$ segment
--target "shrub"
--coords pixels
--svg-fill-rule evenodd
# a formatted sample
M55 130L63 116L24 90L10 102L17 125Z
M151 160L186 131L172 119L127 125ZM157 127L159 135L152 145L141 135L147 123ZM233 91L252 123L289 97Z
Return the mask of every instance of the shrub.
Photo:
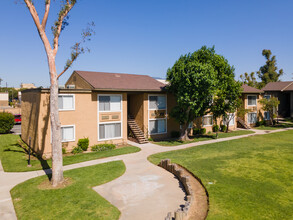
M200 135L202 135L206 134L206 128L201 128L199 132L200 132Z
M257 127L259 127L261 125L260 121L257 121L255 125Z
M153 138L149 137L151 138L148 138L148 141L154 141Z
M213 133L210 131L207 133L210 135Z
M79 139L78 142L77 146L78 144L78 148L79 146L83 151L87 151L89 144L89 139L87 138L82 138L84 139Z
M180 132L178 131L172 131L171 134L171 138L179 138L180 136Z
M81 147L78 146L74 148L73 149L71 153L76 154L82 153L83 151Z
M67 153L66 148L62 147L62 154L66 154Z
M226 132L227 128L227 126L225 125L221 125L221 130L222 132Z
M212 127L213 132L218 132L219 130L219 125L213 125L213 129Z
M194 129L193 127L193 135L197 135L200 134L200 129L195 127Z
M115 149L117 147L113 144L97 144L99 145L95 145L91 147L91 150L94 151L103 151Z
M10 113L5 112L1 112L0 115L0 133L5 134L5 133L9 133L11 129L12 129L15 123L14 120L14 115Z

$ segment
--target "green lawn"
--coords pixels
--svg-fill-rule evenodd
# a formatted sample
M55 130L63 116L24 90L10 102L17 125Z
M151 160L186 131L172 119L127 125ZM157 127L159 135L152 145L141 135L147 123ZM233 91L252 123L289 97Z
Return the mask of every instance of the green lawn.
M52 163L51 159L46 160L38 159L34 158L31 162L32 167L27 167L28 162L27 161L28 157L24 150L16 143L20 140L19 136L10 134L6 135L0 135L0 157L4 171L9 172L20 172L37 170L44 169L49 169ZM106 151L86 153L68 156L63 156L63 164L67 165L87 161L96 159L125 154L132 153L140 151L140 148L131 146L124 147Z
M32 179L18 185L11 190L11 194L18 219L101 219L110 220L119 219L120 213L118 209L93 190L92 187L106 183L122 175L126 169L122 160L113 162L86 167L65 171L64 176L72 179L72 184L64 188L56 189L39 189L39 184L49 178L47 176L43 176Z
M275 130L280 129L293 127L293 123L289 122L285 123L280 123L273 126L266 126L262 125L258 127L254 127L257 129L262 130Z
M176 146L191 143L196 142L209 140L214 139L216 139L216 134L214 133L210 134L208 134L192 138L190 141L169 140L159 141L153 141L152 143L163 146ZM236 131L229 132L227 133L219 132L218 134L218 138L224 138L229 137L242 135L255 133L253 131L247 130L238 130Z
M260 135L224 142L205 145L194 147L188 149L157 154L150 156L149 160L157 165L161 159L169 158L174 162L182 165L188 169L201 179L208 191L210 202L210 209L208 219L293 219L293 130L281 132L264 135Z

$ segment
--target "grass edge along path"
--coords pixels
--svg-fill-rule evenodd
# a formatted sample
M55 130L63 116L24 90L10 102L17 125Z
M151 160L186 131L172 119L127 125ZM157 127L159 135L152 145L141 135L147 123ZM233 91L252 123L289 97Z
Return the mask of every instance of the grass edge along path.
M116 161L70 170L64 172L64 177L71 179L72 183L64 188L56 189L40 189L39 185L49 177L45 176L37 177L26 181L15 186L11 191L13 202L18 219L99 219L108 219L106 220L118 219L120 215L120 211L109 202L92 189L95 186L104 184L117 178L125 173L126 167L122 161Z
M292 158L293 152L293 141L292 143L293 130L262 135L258 135L240 139L192 147L187 149L172 151L152 155L147 159L157 165L161 159L171 159L172 162L184 166L196 176L200 178L202 182L208 191L209 195L210 207L208 219L292 219L293 201L293 162Z
M27 167L28 161L28 157L24 150L20 147L17 143L20 138L19 136L11 134L6 135L0 135L0 158L3 168L5 172L22 172L39 170L46 169L50 169L52 163L51 159L45 160L39 159L35 159L37 158L31 160L31 167ZM124 154L128 154L138 152L142 149L134 146L127 146L125 147L118 148L111 150L96 152L85 153L67 156L63 156L63 166L67 165L98 159L120 155Z
M158 145L162 146L169 147L177 146L186 144L195 143L203 141L207 141L209 140L216 139L216 134L205 134L207 135L203 135L200 137L196 137L192 139L189 141L168 140L166 142L165 140L159 141L152 141L152 143ZM218 139L236 136L251 134L255 133L254 131L248 130L238 130L230 132L226 133L222 132L217 133L219 134Z

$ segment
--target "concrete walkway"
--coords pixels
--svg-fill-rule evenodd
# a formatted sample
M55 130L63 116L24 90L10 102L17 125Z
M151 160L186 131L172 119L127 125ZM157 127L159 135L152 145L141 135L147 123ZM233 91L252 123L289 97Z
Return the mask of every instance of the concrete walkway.
M134 220L138 219L142 220L147 219L164 219L168 212L174 211L184 204L185 195L177 179L171 174L163 169L152 164L146 158L152 154L181 149L213 143L227 141L255 135L259 135L289 130L291 128L270 131L251 129L256 133L245 135L204 141L172 147L164 147L149 143L141 145L133 142L128 142L132 145L140 147L142 150L136 153L117 156L89 161L70 165L64 166L64 170L68 170L112 161L123 160L126 166L126 171L124 175L112 181L93 188L100 194L118 208L122 214L120 219ZM29 179L43 175L48 171L41 170L39 171L13 173L4 172L0 162L0 219L17 219L15 213L10 194L10 190L16 185Z

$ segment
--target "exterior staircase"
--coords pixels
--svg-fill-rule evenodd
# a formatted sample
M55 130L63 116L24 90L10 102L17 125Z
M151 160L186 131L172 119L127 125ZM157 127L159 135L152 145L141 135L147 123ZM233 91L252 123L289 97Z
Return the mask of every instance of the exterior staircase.
M128 120L127 123L129 128L132 132L139 144L149 143L148 142L148 141L145 137L143 132L137 124L133 116L128 116Z
M246 129L250 129L250 128L243 119L242 119L238 117L237 117L236 121L237 119L237 127L240 127Z

